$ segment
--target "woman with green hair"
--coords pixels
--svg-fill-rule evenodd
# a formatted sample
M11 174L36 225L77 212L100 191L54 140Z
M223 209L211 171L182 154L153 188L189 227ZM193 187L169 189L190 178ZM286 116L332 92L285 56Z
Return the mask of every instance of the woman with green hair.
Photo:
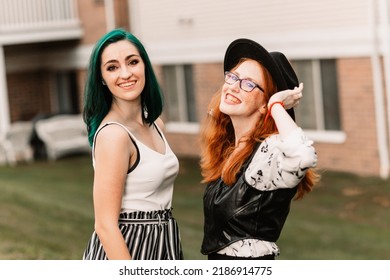
M134 35L121 29L115 29L102 37L96 44L91 55L85 90L84 105L84 120L87 126L89 140L92 147L92 158L94 170L93 195L95 222L95 227L82 259L142 259L157 260L182 259L182 252L179 229L176 221L172 215L172 201L174 181L177 175L179 167L178 160L170 148L163 133L163 123L159 117L162 113L163 99L161 91L146 51L142 44Z

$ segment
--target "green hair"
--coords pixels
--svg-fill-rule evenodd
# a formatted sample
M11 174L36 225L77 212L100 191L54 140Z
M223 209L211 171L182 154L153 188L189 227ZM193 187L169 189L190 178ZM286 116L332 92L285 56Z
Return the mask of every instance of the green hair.
M145 65L145 86L141 94L141 104L148 113L146 118L142 113L142 121L150 125L161 115L163 107L163 96L159 85L147 53L141 42L132 34L122 29L114 29L103 36L94 46L90 59L84 93L84 98L83 119L87 126L89 143L92 147L94 136L103 119L107 114L110 109L112 101L112 95L107 86L102 85L101 62L102 53L107 46L111 44L122 40L126 40L133 44L137 49Z

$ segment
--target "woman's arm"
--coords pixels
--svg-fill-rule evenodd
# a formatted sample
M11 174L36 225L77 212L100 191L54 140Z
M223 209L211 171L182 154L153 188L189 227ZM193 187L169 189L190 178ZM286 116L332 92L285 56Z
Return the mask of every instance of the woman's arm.
M273 190L279 188L291 188L296 186L304 176L309 168L315 167L317 163L317 156L312 141L305 136L302 130L289 115L286 110L295 106L299 101L302 96L303 83L297 89L281 91L275 94L270 98L268 105L270 111L278 129L278 135L273 135L264 140L248 168L245 175L248 183L261 190Z
M278 92L272 95L268 103L268 109L274 120L281 138L283 139L289 135L293 131L298 127L295 122L287 112L286 110L293 107L298 104L299 100L302 96L303 85L302 82L299 86L292 90L286 90ZM283 105L280 103L282 101Z
M95 162L94 189L93 193L95 217L95 230L109 259L132 259L118 226L118 220L121 208L122 197L131 154L130 148L132 144L128 135L124 129L116 125L109 125L100 131L96 139L95 148Z
M301 128L297 127L283 141L279 135L272 135L264 140L254 156L245 173L245 177L247 182L254 187L260 190L269 191L281 188L292 188L296 186L305 175L308 169L316 166L317 162L317 155L313 146L313 142L305 136Z

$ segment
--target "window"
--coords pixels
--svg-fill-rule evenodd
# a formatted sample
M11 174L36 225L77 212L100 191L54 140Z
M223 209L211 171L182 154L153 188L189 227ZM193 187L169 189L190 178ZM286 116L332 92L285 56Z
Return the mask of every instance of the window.
M55 81L55 93L52 106L53 106L53 112L58 113L68 114L73 113L79 113L79 99L77 87L76 73L71 71L67 72L57 72L54 77Z
M318 131L340 131L341 129L340 113L339 108L339 98L337 74L336 61L333 59L327 59L325 60L304 60L292 62L294 68L300 81L304 83L304 96L301 100L299 105L295 108L296 122L304 129Z
M164 91L166 111L169 122L197 122L197 121L193 81L192 66L190 65L171 65L169 66L163 66Z

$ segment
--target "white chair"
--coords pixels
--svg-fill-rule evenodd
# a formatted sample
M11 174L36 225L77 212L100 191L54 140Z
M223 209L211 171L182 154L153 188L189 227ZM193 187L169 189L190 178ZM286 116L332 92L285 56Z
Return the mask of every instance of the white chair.
M5 158L5 162L15 167L18 161L33 162L33 150L30 144L30 138L33 130L33 126L31 121L18 121L11 124L8 130L4 136L0 140L0 145L3 151L3 154Z
M36 131L38 136L45 144L47 155L49 160L53 161L68 154L77 153L90 153L91 149L89 145L87 134L87 130L81 115L59 115L36 121Z
M7 158L6 154L8 143L5 139L5 135L1 134L0 135L0 164L2 165L7 163Z

